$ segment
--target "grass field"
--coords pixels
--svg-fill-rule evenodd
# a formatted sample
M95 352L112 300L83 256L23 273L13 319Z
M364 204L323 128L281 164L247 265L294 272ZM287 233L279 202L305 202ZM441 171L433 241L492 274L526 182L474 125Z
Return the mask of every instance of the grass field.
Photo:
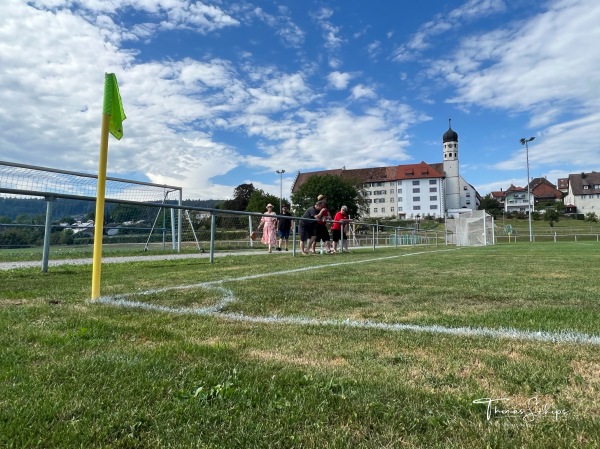
M292 257L288 254L221 257L212 265L206 260L151 261L103 266L102 301L89 303L91 266L61 266L45 274L34 268L0 272L0 447L187 448L352 448L597 447L600 430L600 322L600 243L505 244L479 248L446 247L383 249L331 256Z

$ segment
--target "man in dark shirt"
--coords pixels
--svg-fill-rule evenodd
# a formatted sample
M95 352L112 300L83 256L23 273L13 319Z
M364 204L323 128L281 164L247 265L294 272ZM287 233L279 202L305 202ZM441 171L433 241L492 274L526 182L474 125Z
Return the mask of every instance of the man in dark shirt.
M302 254L307 255L316 238L315 231L315 222L310 220L300 220L300 247ZM304 214L303 218L317 219L320 218L320 212L324 205L324 202L318 201L315 205L307 209Z
M288 242L291 229L294 221L290 218L278 218L278 234L279 240L278 244L277 251L282 251L282 245L284 239L285 241L285 251L288 251ZM282 211L280 215L288 217L292 217L291 213L289 213L287 206L283 205L282 207Z

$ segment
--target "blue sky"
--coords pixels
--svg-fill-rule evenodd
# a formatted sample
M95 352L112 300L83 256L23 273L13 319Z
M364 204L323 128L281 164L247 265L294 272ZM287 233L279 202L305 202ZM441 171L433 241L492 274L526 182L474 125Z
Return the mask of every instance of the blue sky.
M284 169L283 190L286 197L296 173L324 169L374 167L407 163L442 162L442 136L452 118L452 128L458 133L461 175L483 195L511 184L525 185L527 177L525 150L518 139L536 136L529 148L530 177L546 176L551 182L575 172L600 170L600 2L596 0L482 0L417 2L373 0L314 1L54 0L3 0L0 5L0 160L97 173L104 72L116 73L127 117L122 141L109 140L108 175L184 187L184 198L229 198L237 185L248 182L278 196L281 177L274 171Z

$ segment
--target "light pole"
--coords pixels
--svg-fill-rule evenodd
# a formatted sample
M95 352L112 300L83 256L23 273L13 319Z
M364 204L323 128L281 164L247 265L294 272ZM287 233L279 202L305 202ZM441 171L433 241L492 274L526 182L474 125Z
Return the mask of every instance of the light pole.
M285 172L285 170L283 169L281 170L276 170L276 174L277 172L280 176L280 215L282 212L282 176Z
M536 137L530 137L529 139L521 138L520 143L526 147L527 174L527 182L528 204L528 213L529 235L529 241L531 242L533 241L532 226L532 221L531 200L530 185L529 164L528 147L528 143L534 140Z

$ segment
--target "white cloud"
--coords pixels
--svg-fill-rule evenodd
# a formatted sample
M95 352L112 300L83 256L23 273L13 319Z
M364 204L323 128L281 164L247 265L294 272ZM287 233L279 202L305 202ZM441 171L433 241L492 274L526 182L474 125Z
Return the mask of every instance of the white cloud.
M596 42L600 42L600 3L592 0L559 0L551 3L551 7L526 22L513 23L508 29L496 30L466 39L457 51L452 61L441 61L436 69L455 87L455 95L448 101L463 106L477 105L482 107L530 114L530 129L537 129L543 140L533 147L529 156L536 167L553 164L583 164L584 160L600 160L600 151L588 136L600 134L600 118L597 112L600 106L600 61L597 57ZM497 165L498 169L512 169L519 165L516 155Z
M421 26L417 32L413 34L409 41L403 44L399 45L392 55L392 60L399 62L407 61L416 59L421 52L431 47L430 39L434 37L463 26L467 22L480 18L496 14L505 10L505 4L503 0L468 0L465 4L453 10L446 14L438 14L430 21Z
M337 71L330 73L327 78L329 85L335 89L340 90L346 89L352 77L351 73L344 73Z
M351 89L352 94L351 97L355 100L363 98L370 98L372 99L377 97L376 93L375 92L372 88L365 86L361 84L358 84Z

